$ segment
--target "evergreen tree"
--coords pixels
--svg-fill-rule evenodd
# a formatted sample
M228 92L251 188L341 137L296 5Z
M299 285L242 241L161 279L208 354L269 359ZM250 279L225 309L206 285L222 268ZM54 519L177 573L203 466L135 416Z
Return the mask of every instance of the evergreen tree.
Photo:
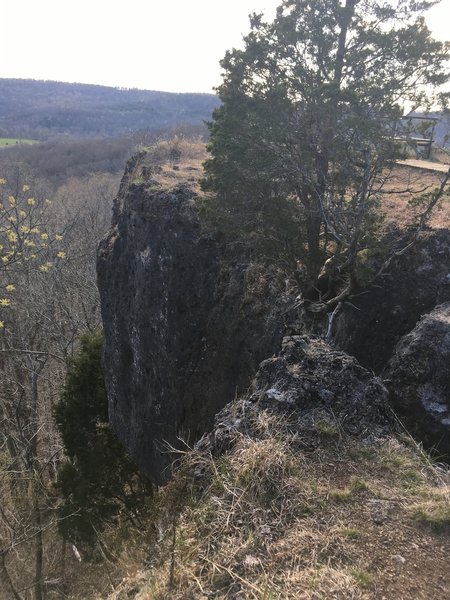
M64 499L61 511L61 530L68 539L93 545L97 531L101 530L105 522L110 521L120 514L135 520L145 505L145 499L151 492L151 485L140 474L126 455L124 450L108 423L107 399L101 365L102 334L84 334L79 352L72 358L59 404L55 410L55 419L62 437L68 461L60 468L58 476L58 487Z
M244 234L260 221L264 223L266 207L289 201L301 210L303 227L299 229L306 255L306 277L312 287L317 286L325 263L329 273L337 268L352 277L359 251L368 245L374 225L373 209L383 182L381 173L398 155L394 125L406 105L417 108L435 103L439 95L434 91L450 77L445 65L450 46L432 39L422 14L436 2L365 0L285 0L279 8L274 23L266 23L261 15L251 16L251 31L244 39L244 48L229 50L221 63L224 70L223 82L218 91L222 104L215 112L210 126L211 140L209 148L212 156L205 164L204 190L214 191L222 213Z

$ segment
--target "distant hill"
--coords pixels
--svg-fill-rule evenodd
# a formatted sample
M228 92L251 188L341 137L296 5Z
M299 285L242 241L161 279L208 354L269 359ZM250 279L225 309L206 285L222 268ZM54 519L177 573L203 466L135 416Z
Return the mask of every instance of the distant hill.
M213 94L175 93L116 88L94 85L62 83L58 82L15 79L0 79L0 137L18 137L39 139L43 140L63 135L76 136L115 136L143 130L151 130L173 127L181 123L197 123L210 118L212 111L219 103L218 98Z

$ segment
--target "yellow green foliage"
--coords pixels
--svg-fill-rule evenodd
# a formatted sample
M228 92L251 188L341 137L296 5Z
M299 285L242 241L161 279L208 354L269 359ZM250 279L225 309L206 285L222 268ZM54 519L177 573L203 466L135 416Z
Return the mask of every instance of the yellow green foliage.
M34 270L46 273L56 266L58 262L66 258L66 254L60 247L63 236L59 233L53 232L48 230L51 214L51 200L33 196L29 185L24 184L15 187L4 178L0 178L0 329L4 328L7 321L4 309L9 309L19 286L18 281L23 273Z

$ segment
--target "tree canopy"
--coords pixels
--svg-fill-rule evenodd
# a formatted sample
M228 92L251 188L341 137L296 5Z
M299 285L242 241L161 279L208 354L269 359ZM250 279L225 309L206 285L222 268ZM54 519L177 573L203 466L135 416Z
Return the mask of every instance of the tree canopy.
M228 51L222 62L223 82L218 91L222 104L215 112L210 127L210 158L205 165L204 189L215 192L217 201L228 218L234 219L238 227L255 227L259 219L264 230L266 208L288 200L301 212L302 225L299 229L305 251L304 277L315 287L326 262L330 257L351 272L359 251L367 245L374 223L373 208L383 183L382 172L399 153L395 139L395 123L406 108L428 107L446 99L438 88L450 78L447 66L450 45L433 39L423 17L425 11L437 2L361 0L286 0L279 6L274 23L266 23L261 15L251 15L251 31L244 39L244 48Z

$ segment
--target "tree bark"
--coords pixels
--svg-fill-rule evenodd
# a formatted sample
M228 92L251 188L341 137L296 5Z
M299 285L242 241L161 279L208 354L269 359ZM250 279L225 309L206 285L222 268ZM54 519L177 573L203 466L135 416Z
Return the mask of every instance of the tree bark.
M360 0L347 0L344 7L342 9L342 20L340 25L340 29L338 41L338 47L336 55L336 61L334 73L334 82L340 86L342 80L346 46L348 30L352 20L356 6Z
M7 568L6 565L6 556L3 552L0 555L0 579L4 580L11 593L14 600L23 600L16 590L13 583Z
M307 262L307 269L308 279L313 287L315 286L323 263L323 253L320 247L320 237L323 219L322 219L320 203L317 201L308 201L306 228L308 251Z
M34 367L30 356L29 361L31 373L30 377L31 399L31 410L32 438L30 442L30 468L33 478L32 484L33 504L33 514L34 526L36 530L35 543L35 577L34 592L35 600L43 600L43 544L42 515L40 505L40 477L39 473L40 469L38 453L39 449L38 439L39 433L39 424L38 420L39 408L39 395L38 382L40 373L43 367L42 362L37 370Z
M42 519L41 510L39 504L39 500L38 481L34 485L34 524L37 529L35 541L35 583L34 587L35 595L35 600L43 600L43 542Z
M334 131L336 126L337 108L339 97L339 92L342 82L348 31L354 15L355 7L359 0L347 0L345 5L342 9L340 27L333 80L336 87L330 99L328 109L323 117L324 121L320 143L315 160L316 184L311 194L307 211L307 238L309 259L308 260L308 277L313 286L316 286L320 271L323 265L325 254L320 247L320 237L323 223L326 219L324 214L325 198L328 184L330 163L329 150Z

